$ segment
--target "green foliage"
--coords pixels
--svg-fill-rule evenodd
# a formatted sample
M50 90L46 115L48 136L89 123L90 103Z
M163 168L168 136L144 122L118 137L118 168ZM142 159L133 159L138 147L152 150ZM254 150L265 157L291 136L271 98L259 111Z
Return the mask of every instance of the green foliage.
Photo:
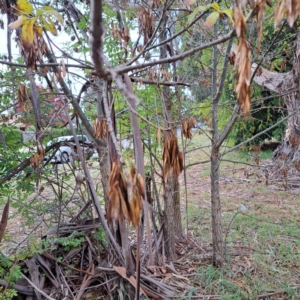
M212 106L211 101L208 99L198 104L193 106L196 108L192 108L193 115L197 118L196 119L200 120L204 122L209 126L210 126L211 122L211 116ZM231 116L231 111L229 106L229 109L227 105L222 105L219 107L218 116L218 122L219 130L222 130L229 120Z
M6 289L4 294L4 287L0 287L0 300L10 300L17 296L18 296L18 294L16 290L12 289Z
M254 135L268 128L273 125L284 117L280 109L283 105L282 100L277 97L273 98L262 101L264 102L255 103L251 106L253 111L250 118L247 120L241 118L234 128L230 138L234 140L236 145L250 138ZM250 146L255 145L261 145L267 140L271 141L273 137L277 141L281 141L284 135L285 123L281 123L279 126L269 131L265 134L260 136L254 140L249 143ZM267 94L263 92L263 95L268 95L271 93L267 92Z
M107 247L108 246L108 242L107 238L106 233L102 226L100 227L99 227L96 231L94 235L94 239L97 241L100 241L103 245Z
M20 265L18 266L14 264L5 256L0 253L0 278L4 280L10 284L11 285L15 284L15 283L18 279L22 278ZM17 296L17 291L13 289L6 289L4 293L4 287L0 287L0 300L9 300L13 299L13 297Z
M84 240L84 234L85 233L81 232L74 231L72 234L66 237L61 237L58 239L58 243L63 246L65 251L68 251L75 248L79 247Z
M8 148L15 150L16 150L22 147L22 134L20 130L14 126L4 124L0 126L0 128L1 130L5 141ZM4 144L0 143L0 151L3 150L3 145Z

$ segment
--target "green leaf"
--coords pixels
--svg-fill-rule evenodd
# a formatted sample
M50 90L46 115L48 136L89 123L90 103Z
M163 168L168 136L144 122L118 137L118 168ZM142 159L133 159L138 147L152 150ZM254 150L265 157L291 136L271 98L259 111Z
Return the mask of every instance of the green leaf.
M214 3L208 6L212 8L213 8L217 11L221 10L220 9L219 5L217 4L219 3Z
M42 13L41 9L36 9L36 15L37 17L41 16L43 12Z
M203 6L199 6L195 8L193 12L189 15L188 20L188 24L191 24L195 18L195 17L198 12L206 10L209 7Z
M218 19L220 14L218 13L220 12L212 12L207 18L205 24L209 27L213 27L216 22Z
M55 10L55 9L50 6L43 6L41 9L42 13L43 13L53 16L62 24L63 24L63 19L62 15Z
M43 24L43 26L45 29L45 30L49 31L55 36L57 35L57 31L54 24L50 19L48 23L47 19L46 21L45 18L41 17L41 20Z

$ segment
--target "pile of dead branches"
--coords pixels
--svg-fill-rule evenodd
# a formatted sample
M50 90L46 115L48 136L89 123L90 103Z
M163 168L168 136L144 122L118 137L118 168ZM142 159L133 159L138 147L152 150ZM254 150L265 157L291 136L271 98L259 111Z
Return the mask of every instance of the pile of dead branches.
M14 262L21 267L23 278L18 280L14 285L0 279L0 285L16 289L18 293L17 299L60 299L124 299L132 299L128 294L128 285L132 285L133 291L136 285L136 279L135 274L126 274L126 269L117 262L110 263L112 255L110 248L106 241L105 236L100 239L98 233L101 226L97 219L80 225L72 223L62 225L58 228L51 228L42 238L45 248L28 258ZM156 266L150 266L144 263L142 264L140 279L140 297L151 299L168 299L180 296L187 296L190 290L194 288L193 277L195 277L195 261L189 258L189 252L195 249L197 254L202 253L201 257L197 256L201 264L210 259L211 255L210 251L201 247L190 238L182 238L176 242L176 248L179 259L175 262L168 262L163 249L163 228L157 232L153 248L156 259ZM82 240L79 246L71 249L66 248L62 240L73 238L74 232L81 236ZM131 246L131 252L135 254L137 245L134 240ZM141 261L147 260L146 251L141 254ZM193 293L201 298L207 296ZM145 239L143 243L145 248L146 243Z

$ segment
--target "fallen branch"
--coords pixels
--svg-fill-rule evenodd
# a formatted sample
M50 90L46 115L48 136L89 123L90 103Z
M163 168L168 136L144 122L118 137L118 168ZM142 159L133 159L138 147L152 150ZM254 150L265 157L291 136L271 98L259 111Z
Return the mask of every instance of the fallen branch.
M30 281L25 275L21 274L24 279L36 290L40 293L46 298L50 300L55 300L55 299L49 296L44 292L38 288L38 287L33 284L34 283Z

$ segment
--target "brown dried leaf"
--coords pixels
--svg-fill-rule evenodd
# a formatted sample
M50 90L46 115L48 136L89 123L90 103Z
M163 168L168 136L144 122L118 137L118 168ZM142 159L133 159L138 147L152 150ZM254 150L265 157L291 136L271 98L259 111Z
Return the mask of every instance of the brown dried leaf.
M21 106L22 105L27 101L29 97L28 96L28 91L26 86L19 82L18 83L18 102Z
M120 201L119 197L118 192L115 186L114 187L110 187L109 196L109 203L107 211L107 216L108 222L117 221L119 220L120 214Z
M275 28L279 26L282 20L284 13L285 11L286 13L287 21L290 26L290 27L294 27L295 22L297 18L300 14L300 2L297 0L282 0L281 2L277 2L275 8L275 20L274 24Z
M164 132L163 153L163 177L165 181L166 182L170 171L173 170L174 174L177 178L182 170L181 164L182 162L182 154L179 149L177 138L172 130L165 130Z
M142 196L143 188L141 185L140 179L137 180L138 177L135 166L132 165L130 173L125 177L122 172L120 162L113 162L109 180L110 184L109 196L108 217L108 221L111 222L112 220L117 221L121 216L125 218L129 224L130 222L134 227L138 226L140 219L140 212L142 208Z
M282 2L276 2L274 12L274 25L276 29L280 24L283 18L284 14L285 4L285 0L280 1Z
M97 117L94 122L94 127L95 137L99 138L100 139L104 139L105 135L109 130L108 131L108 126L105 118L104 117L100 118Z
M258 55L260 51L261 41L262 35L263 19L265 10L266 0L259 0L257 3L256 9L257 11L257 47L256 54Z
M145 188L144 181L140 173L138 174L137 175L137 185L139 193L144 199L145 197Z
M32 168L37 169L39 165L39 157L38 153L36 153L30 157L30 164Z
M118 191L118 195L120 200L120 206L121 208L120 215L124 216L127 221L130 222L131 220L129 203L128 202L123 195L119 187L117 190Z
M238 68L237 85L236 90L239 103L242 108L243 106L244 115L246 118L250 110L250 105L251 89L250 85L251 73L251 64L250 60L251 52L248 45L246 37L246 24L245 19L241 11L238 7L235 7L234 13L235 15L235 27L239 42L236 56L240 58L236 60L236 65L238 61Z
M136 281L136 278L135 278L132 276L131 275L129 279L126 274L126 269L123 267L113 266L114 270L118 273L125 279L129 281L133 286L135 289L137 285ZM142 288L140 286L140 294L145 295L146 297L146 295Z

